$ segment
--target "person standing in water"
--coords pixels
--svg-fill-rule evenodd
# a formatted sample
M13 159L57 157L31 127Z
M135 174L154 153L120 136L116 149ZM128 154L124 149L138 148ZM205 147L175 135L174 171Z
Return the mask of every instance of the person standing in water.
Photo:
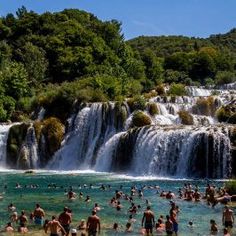
M42 225L43 223L43 219L45 215L45 213L43 209L41 208L39 204L36 204L36 207L33 213L34 219L35 224Z
M222 218L222 222L225 227L226 228L230 227L231 228L233 227L234 219L234 214L232 210L231 210L226 204L225 209L223 212Z
M68 236L70 231L70 224L72 220L71 214L67 211L69 211L68 207L64 207L64 210L60 215L58 219L60 223L64 229L65 233L62 235Z
M155 222L155 219L154 214L151 210L150 206L147 206L146 210L143 215L142 222L142 228L144 224L144 228L145 228L147 235L153 234L152 233Z
M51 233L50 236L59 236L59 232L62 231L62 232L65 236L66 233L63 227L60 223L61 222L57 221L55 216L52 216L52 220L48 222L48 223L45 227L45 232L46 234L49 228Z
M92 212L92 215L88 217L87 224L88 236L95 236L97 235L97 231L98 229L98 234L100 234L100 228L101 230L100 222L100 218L96 215L96 211L94 209Z

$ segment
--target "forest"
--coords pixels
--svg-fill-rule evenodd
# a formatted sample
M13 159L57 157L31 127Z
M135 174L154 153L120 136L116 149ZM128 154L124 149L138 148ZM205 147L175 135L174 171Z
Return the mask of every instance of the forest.
M57 107L58 116L63 120L70 111L75 100L80 102L121 101L128 97L139 99L154 89L161 95L163 94L163 87L165 83L171 85L170 94L175 95L185 95L184 86L189 85L201 86L199 85L214 86L235 82L236 60L236 28L225 34L213 35L205 39L180 36L163 36L147 37L143 36L127 41L122 33L122 23L116 20L102 21L92 14L78 9L68 9L55 13L46 12L41 15L22 7L15 13L10 13L0 18L0 121L23 121L33 117L34 111L43 106L50 112L55 113L53 109Z

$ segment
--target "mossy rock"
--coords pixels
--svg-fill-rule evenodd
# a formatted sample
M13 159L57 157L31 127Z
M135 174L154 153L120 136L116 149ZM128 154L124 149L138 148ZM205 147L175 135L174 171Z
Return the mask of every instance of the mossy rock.
M193 113L201 115L212 116L214 116L215 112L216 112L217 106L213 97L209 97L207 98L199 98L196 103L197 104L193 106Z
M181 120L181 123L185 125L193 125L194 121L193 123L193 117L189 112L182 110L183 111L179 111L178 113Z
M13 168L16 168L18 156L18 154L20 151L22 145L25 140L28 128L29 128L30 124L23 123L19 125L15 125L10 128L7 141L7 165L8 165Z
M142 111L138 111L134 113L132 119L132 126L136 127L140 127L144 126L151 125L152 122L150 117L143 112Z
M140 110L145 110L146 106L146 99L142 96L136 96L136 97L128 99L127 102L128 105L131 110L131 111Z
M152 115L153 116L158 114L159 112L158 108L156 103L148 103L148 110L151 116Z
M164 85L158 85L155 90L156 90L157 94L161 96L165 95L165 89Z
M236 101L233 101L232 103L225 106L220 107L216 112L216 117L217 117L219 122L226 122L232 124L236 124Z
M117 129L122 128L123 128L128 115L128 113L125 106L122 102L116 102L115 105L115 109L114 107L115 113L115 126Z
M35 122L34 125L37 139L39 139L39 152L43 154L42 163L44 165L47 163L57 150L61 147L61 143L63 139L65 131L65 127L60 120L54 117L52 117L40 122ZM45 142L40 143L44 138Z

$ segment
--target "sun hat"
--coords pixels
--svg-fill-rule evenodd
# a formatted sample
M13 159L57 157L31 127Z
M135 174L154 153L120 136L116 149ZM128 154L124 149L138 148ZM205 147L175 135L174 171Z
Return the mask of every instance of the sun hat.
M75 229L71 229L71 233L77 233L77 230Z

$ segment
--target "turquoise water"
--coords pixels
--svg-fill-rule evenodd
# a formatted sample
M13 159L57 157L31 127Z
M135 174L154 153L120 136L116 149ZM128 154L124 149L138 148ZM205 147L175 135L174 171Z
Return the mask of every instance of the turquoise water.
M123 186L122 192L129 194L131 186L135 185L139 188L144 185L155 186L159 186L161 190L171 190L177 194L178 188L182 187L186 182L191 182L193 186L196 184L200 187L200 191L204 192L206 184L205 180L199 181L146 178L136 178L121 176L115 176L110 174L90 173L73 173L65 172L61 173L57 172L52 173L41 172L33 174L27 174L16 172L0 172L1 191L4 198L0 202L0 225L1 230L9 220L9 213L7 207L11 202L16 206L18 214L24 209L28 216L34 209L35 204L39 202L46 213L46 218L50 219L53 214L59 215L65 205L72 209L73 217L73 221L72 225L75 227L81 219L87 219L96 201L103 208L98 214L101 219L102 227L102 231L101 235L114 235L110 229L115 221L121 226L119 235L122 235L129 216L127 211L130 206L129 202L122 199L121 203L123 207L120 213L115 210L117 209L110 207L109 202L116 190ZM219 235L223 235L221 221L223 206L218 204L214 209L210 207L204 202L197 203L184 201L179 199L174 199L180 208L179 219L179 236L209 235L210 219L214 219L217 223L220 230ZM156 189L145 189L143 200L135 196L134 201L136 205L140 204L142 208L138 212L134 217L136 221L133 226L134 231L128 235L140 235L141 224L141 220L146 204L145 200L148 199L157 219L161 215L168 215L170 207L169 201L160 197ZM71 185L78 196L82 191L85 199L86 194L91 196L91 203L85 203L83 199L78 198L73 201L69 201L64 193ZM100 190L101 184L107 185L111 185L111 188L104 191ZM29 230L34 232L38 228L29 223ZM195 226L191 229L187 226L191 219ZM215 186L222 186L224 182L215 182ZM57 188L48 188L49 184L55 184ZM15 188L17 182L23 187L21 188ZM29 185L38 185L38 188L30 188ZM89 188L90 184L92 184L92 188ZM83 187L86 183L86 188Z

